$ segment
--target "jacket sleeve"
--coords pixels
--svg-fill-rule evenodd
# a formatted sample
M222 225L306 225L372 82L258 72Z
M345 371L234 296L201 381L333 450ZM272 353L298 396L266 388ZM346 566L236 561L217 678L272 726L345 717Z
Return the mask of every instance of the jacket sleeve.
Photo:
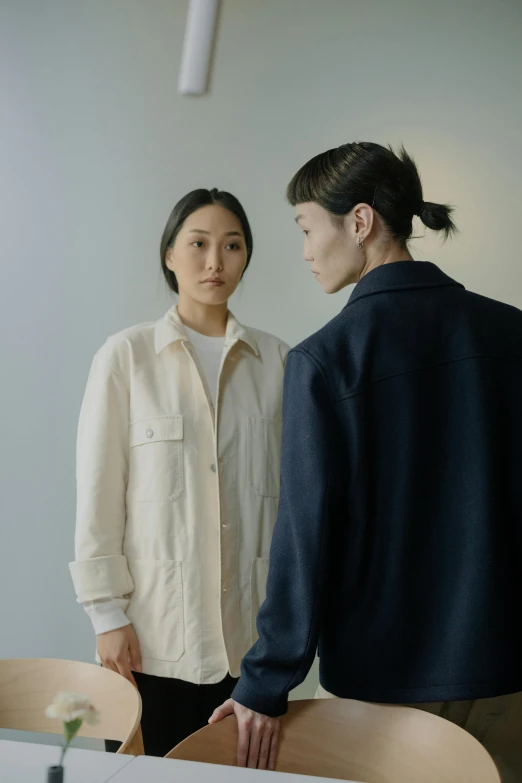
M243 660L241 677L232 696L236 701L257 712L274 717L282 715L287 709L288 693L304 680L314 660L318 641L327 572L328 542L333 493L332 400L321 371L312 358L300 348L289 353L285 372L283 414L283 436L281 466L281 496L271 549L266 599L260 610L257 621L259 639Z
M74 562L69 565L79 602L84 603L104 599L121 598L133 591L133 585L123 550L126 515L126 492L128 476L129 446L128 438L129 424L129 391L124 368L115 348L108 342L96 356L92 366L80 415L77 444L77 518Z
M119 629L127 625L132 624L125 613L128 603L128 599L122 598L114 598L83 603L83 607L90 619L96 636L115 630Z

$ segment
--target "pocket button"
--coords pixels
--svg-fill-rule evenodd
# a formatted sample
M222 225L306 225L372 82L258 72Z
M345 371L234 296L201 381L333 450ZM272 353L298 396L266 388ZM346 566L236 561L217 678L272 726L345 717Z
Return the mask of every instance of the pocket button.
M153 437L154 433L155 432L151 429L148 429L146 432L146 437L150 439L151 438Z

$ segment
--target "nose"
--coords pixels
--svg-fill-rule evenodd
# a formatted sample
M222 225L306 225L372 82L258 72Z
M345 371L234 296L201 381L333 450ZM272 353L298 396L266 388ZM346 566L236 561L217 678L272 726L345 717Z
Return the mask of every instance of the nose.
M221 250L219 247L215 247L209 249L206 260L206 267L208 272L215 273L223 270L223 263L221 254Z
M308 237L305 237L304 243L303 254L304 261L311 264L313 261L313 255L311 251L310 244L308 240Z

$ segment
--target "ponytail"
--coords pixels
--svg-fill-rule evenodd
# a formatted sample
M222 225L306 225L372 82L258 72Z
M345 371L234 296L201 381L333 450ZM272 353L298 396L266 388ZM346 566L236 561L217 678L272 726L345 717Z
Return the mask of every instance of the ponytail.
M443 205L430 202L422 202L418 215L425 226L430 229L436 232L443 232L445 241L450 237L458 231L452 217L454 209L448 205Z

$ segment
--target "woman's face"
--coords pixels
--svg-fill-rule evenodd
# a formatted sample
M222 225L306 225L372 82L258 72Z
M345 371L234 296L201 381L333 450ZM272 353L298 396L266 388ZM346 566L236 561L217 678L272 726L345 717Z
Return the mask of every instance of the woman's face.
M185 221L175 240L173 247L167 252L166 265L176 276L179 288L180 298L187 296L202 304L211 305L222 305L231 297L239 284L247 263L247 252L244 235L240 221L233 213L221 206L213 204L203 207L192 213Z
M338 292L346 286L359 280L364 266L364 257L357 245L357 225L352 213L343 218L343 224L339 227L334 224L328 212L318 205L310 202L296 205L296 221L304 234L304 260L310 264L312 273L325 292L330 294Z

